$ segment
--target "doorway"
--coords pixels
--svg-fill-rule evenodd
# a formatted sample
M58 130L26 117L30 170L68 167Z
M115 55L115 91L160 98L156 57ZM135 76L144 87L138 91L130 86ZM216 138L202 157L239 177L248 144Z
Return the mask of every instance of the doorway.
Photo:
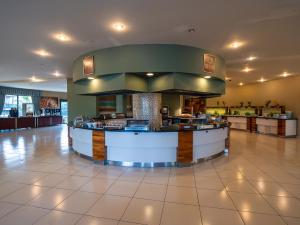
M64 99L61 99L60 102L61 115L62 117L63 123L68 123L68 101Z

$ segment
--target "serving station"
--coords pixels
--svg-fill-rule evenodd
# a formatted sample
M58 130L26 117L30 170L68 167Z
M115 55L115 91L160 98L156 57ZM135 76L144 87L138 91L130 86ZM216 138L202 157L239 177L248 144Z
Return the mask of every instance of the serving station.
M287 111L285 106L276 104L270 105L272 101L267 101L265 106L251 106L251 102L248 102L248 106L244 106L243 102L240 106L228 107L224 106L208 107L205 112L215 116L217 115L220 116L224 119L231 123L231 128L233 129L246 131L276 136L283 137L297 137L297 126L298 122L297 118L293 118L293 114L291 111Z
M83 156L96 161L101 161L106 164L110 164L126 166L150 167L163 166L187 165L218 156L228 150L229 146L229 129L225 123L222 127L196 130L180 130L172 128L150 131L128 130L122 129L107 129L82 128L70 127L69 130L73 150Z
M225 115L226 119L231 123L231 128L234 129L243 130L253 132L258 132L258 133L274 135L282 137L295 137L297 134L297 119L292 118L290 119L272 118L268 117L250 116L231 116Z
M83 156L93 160L115 165L148 167L161 166L188 165L223 154L229 147L229 124L221 118L207 116L203 111L203 99L218 96L225 93L225 60L203 49L180 45L148 44L150 45L130 45L98 50L84 54L75 60L73 68L73 81L68 82L69 117L72 121L69 125L69 140L73 150ZM189 107L195 103L200 107Z

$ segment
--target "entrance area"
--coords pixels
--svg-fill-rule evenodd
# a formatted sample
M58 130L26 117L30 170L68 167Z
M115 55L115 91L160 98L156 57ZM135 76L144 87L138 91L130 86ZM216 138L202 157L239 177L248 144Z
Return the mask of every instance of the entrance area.
M68 101L66 100L61 100L60 103L61 115L63 118L63 123L68 123Z

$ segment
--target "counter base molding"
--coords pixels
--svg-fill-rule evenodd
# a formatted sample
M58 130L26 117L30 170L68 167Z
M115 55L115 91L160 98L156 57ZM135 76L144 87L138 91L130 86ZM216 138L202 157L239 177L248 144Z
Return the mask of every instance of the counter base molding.
M184 166L188 166L198 162L203 161L222 155L227 149L226 144L229 128L222 128L197 131L178 131L150 132L107 131L92 130L70 127L70 136L72 139L72 148L82 156L83 155L95 161L110 165L138 167L161 167Z

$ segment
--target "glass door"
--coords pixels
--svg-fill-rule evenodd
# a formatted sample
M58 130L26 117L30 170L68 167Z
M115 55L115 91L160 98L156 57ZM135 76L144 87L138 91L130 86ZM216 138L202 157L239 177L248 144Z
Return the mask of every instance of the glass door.
M61 115L63 118L63 123L68 123L68 104L67 100L65 100L61 99L60 102Z

